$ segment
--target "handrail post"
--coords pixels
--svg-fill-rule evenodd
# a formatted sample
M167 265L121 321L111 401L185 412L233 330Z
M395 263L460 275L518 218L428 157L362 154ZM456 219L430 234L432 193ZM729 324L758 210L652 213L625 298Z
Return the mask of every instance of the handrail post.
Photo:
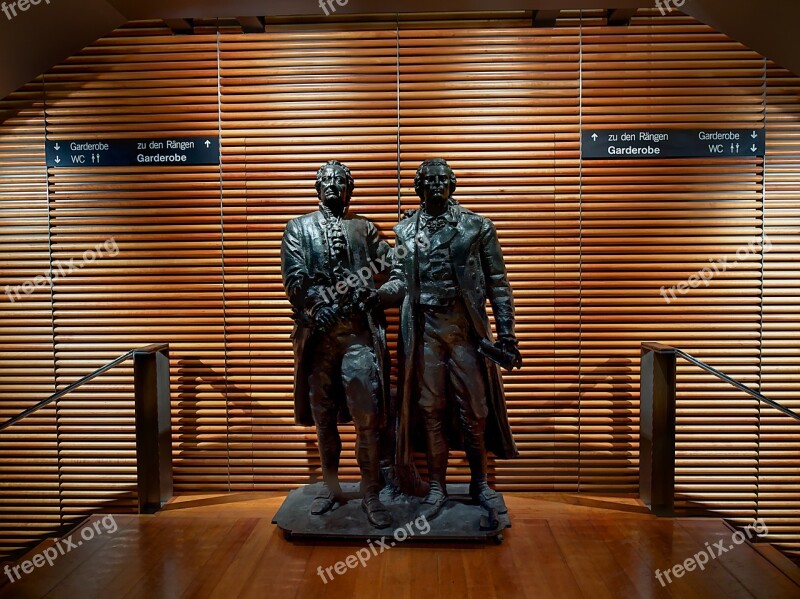
M643 343L641 348L640 385L640 498L654 514L666 516L673 515L674 509L675 467L676 407L676 352L674 348L656 343Z
M167 344L149 346L133 351L135 399L137 472L139 513L154 513L160 510L173 494L172 449L172 435L171 428L169 353Z

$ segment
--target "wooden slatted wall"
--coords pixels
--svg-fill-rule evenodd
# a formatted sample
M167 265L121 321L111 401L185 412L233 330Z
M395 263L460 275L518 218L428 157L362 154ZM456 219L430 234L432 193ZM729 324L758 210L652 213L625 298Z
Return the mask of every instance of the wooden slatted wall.
M222 35L220 42L221 103L222 107L226 325L231 447L231 487L238 489L284 489L306 482L310 474L320 474L315 430L293 426L293 356L289 335L293 328L280 274L280 244L287 220L317 209L318 201L314 187L317 168L328 159L339 159L350 167L356 183L351 210L372 220L387 235L397 220L397 164L396 33L393 27L358 31L303 31L288 27L258 35ZM357 478L352 426L346 428L341 476Z
M504 378L513 426L522 458L491 464L496 483L503 490L638 491L638 366L640 341L655 340L678 345L782 402L798 407L798 297L793 257L798 247L799 81L747 49L687 17L642 11L629 28L606 27L603 12L566 13L555 28L534 28L519 14L481 20L276 23L260 35L203 25L191 36L175 36L158 23L135 23L96 43L45 76L46 115L32 85L2 105L16 111L0 125L0 188L4 285L74 257L113 236L121 250L55 282L51 300L49 288L18 304L2 303L2 413L9 416L132 347L151 342L171 342L176 481L178 492L293 488L320 473L314 431L293 426L291 322L280 280L279 241L287 219L315 209L314 174L323 160L336 157L350 165L357 183L352 209L374 220L388 238L399 211L417 205L412 179L419 161L436 155L448 158L459 176L459 200L495 221L503 244L518 309L518 330L527 366ZM115 370L0 442L12 451L0 464L12 476L0 492L0 550L14 549L18 540L99 507L130 508L135 498L130 367ZM744 521L762 514L785 550L800 552L798 431L790 422L685 365L680 365L678 503L684 510L709 509ZM768 130L768 160L580 161L580 128L766 126ZM47 189L42 159L44 126L50 139L222 135L222 167L51 169ZM658 290L676 285L712 261L728 257L766 231L773 243L772 252L750 254L711 283L667 304ZM346 429L343 475L355 478L352 429ZM34 448L35 475L23 474L17 456ZM454 456L454 480L467 476L463 458ZM42 490L40 503L21 502ZM389 343L397 342L395 313Z
M14 289L49 271L47 182L44 155L44 119L42 86L39 80L0 102L0 277L0 389L0 420L5 420L54 392L54 368L51 290L48 285L28 286L29 294ZM55 409L48 408L0 435L0 552L14 551L60 526L58 453Z
M800 280L797 264L800 245L800 79L781 68L770 65L767 81L767 152L765 172L765 196L764 229L772 244L772 249L765 254L763 318L763 343L761 373L761 391L767 396L796 411L800 410ZM770 535L778 547L796 557L800 557L800 426L768 407L762 407L759 412L758 431L758 513L769 525Z
M171 343L176 462L175 479L179 488L229 489L222 286L219 169L215 167L52 168L49 181L53 261L82 261L84 251L106 242L102 258L55 282L53 293L57 387L61 388L131 348L158 342ZM142 27L103 39L46 75L47 131L50 140L81 139L85 140L169 136L217 136L218 123L216 35L175 38L165 27ZM76 517L103 506L116 510L134 508L136 479L132 392L132 364L126 363L59 401L59 445L64 513Z
M638 424L637 383L639 343L652 338L684 349L747 384L758 386L760 339L760 253L753 254L723 274L717 275L708 287L700 287L667 302L659 289L673 287L718 259L736 260L736 250L762 235L762 160L727 159L584 161L582 181L582 378L587 371L603 375L602 388L582 393L581 409L600 408L595 414L610 435L621 434L630 445L610 450L608 466L635 481L635 466ZM629 28L599 28L583 31L583 128L763 128L764 59L692 19L638 17ZM699 504L753 519L755 512L757 422L757 402L683 362L679 366L676 502L683 509Z
M441 157L448 159L458 178L457 198L462 205L492 219L497 227L515 297L518 333L526 363L522 370L504 376L510 419L521 454L520 460L492 462L491 469L499 488L533 490L577 490L579 482L578 362L579 202L579 29L576 25L540 30L522 26L445 28L408 23L400 29L400 152L402 208L419 206L413 183L417 167L426 158ZM470 473L463 459L457 472L466 482Z

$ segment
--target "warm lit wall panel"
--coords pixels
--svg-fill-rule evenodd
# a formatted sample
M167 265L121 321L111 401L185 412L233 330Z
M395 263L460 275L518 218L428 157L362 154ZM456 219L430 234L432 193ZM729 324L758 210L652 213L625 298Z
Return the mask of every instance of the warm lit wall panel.
M772 247L764 258L763 344L760 386L766 396L800 413L800 269L797 264L800 253L800 82L797 77L771 64L767 81L767 144L764 223ZM758 513L768 524L771 537L777 546L795 556L800 558L800 424L766 405L759 410Z
M0 282L0 420L4 421L54 392L53 330L50 285L40 277L50 272L47 189L44 150L44 118L41 82L35 82L0 102ZM56 414L52 406L0 434L0 554L20 548L60 526L59 489Z
M285 489L308 481L309 476L321 474L314 428L294 426L292 390L294 377L290 334L293 324L280 273L280 244L287 220L318 209L314 178L321 163L334 158L350 166L356 186L350 210L373 220L388 239L397 220L397 35L393 27L364 31L295 29L288 27L252 35L223 35L220 41L220 90L222 102L225 295L231 483L234 489ZM358 478L352 426L343 427L344 458L340 473L347 478Z
M583 488L607 486L636 492L638 483L638 372L641 341L653 340L683 348L749 385L758 382L760 342L760 252L752 254L705 286L666 302L660 291L680 283L715 260L735 257L736 250L762 235L762 163L752 159L583 160L581 228L581 433ZM764 61L758 55L689 18L635 17L629 28L609 27L583 29L582 122L584 130L598 129L763 127ZM699 505L723 509L725 513L753 517L755 510L757 430L756 402L687 364L679 363L676 498L679 509Z
M176 489L229 489L222 284L219 167L160 167L50 168L50 209L53 261L82 261L84 252L113 238L119 252L105 250L105 256L56 282L54 289L54 331L59 389L130 349L152 343L170 342L171 357ZM143 32L133 29L97 42L46 75L47 130L50 140L85 140L218 135L217 56L216 35L174 37L167 30ZM130 361L67 397L60 403L60 453L64 511L78 516L109 500L116 507L133 507L136 481L131 365Z
M515 299L518 336L525 363L522 370L504 374L510 421L521 454L518 460L491 462L491 472L500 488L527 490L577 490L579 482L578 459L578 348L579 216L578 212L579 154L579 30L576 26L538 30L527 27L463 27L442 29L432 25L403 24L400 33L400 145L401 195L404 209L420 205L414 190L414 175L421 161L438 156L447 159L458 176L457 198L463 206L491 219L497 227ZM454 480L468 480L469 472L463 457L452 465Z

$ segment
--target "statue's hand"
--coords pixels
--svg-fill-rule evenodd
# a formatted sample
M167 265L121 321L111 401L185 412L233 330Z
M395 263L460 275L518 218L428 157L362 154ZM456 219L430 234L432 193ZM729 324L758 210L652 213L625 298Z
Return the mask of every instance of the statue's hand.
M523 363L523 359L521 354L518 349L516 339L508 338L500 338L495 344L496 347L501 350L514 356L514 362L513 366L517 368L521 368Z
M357 301L361 309L366 312L371 311L381 303L381 298L377 290L365 287L361 287L357 293Z
M314 316L315 324L319 329L324 330L331 328L337 322L337 315L335 309L329 306L326 306L319 309Z

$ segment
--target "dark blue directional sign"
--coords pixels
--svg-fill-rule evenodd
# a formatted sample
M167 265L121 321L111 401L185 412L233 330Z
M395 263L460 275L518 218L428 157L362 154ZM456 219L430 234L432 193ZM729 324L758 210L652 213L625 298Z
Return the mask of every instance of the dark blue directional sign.
M218 165L220 160L219 137L184 137L180 138L154 138L125 140L70 140L46 141L47 166L56 168L63 167L77 168L82 167L167 166Z
M763 129L704 129L700 130L670 129L644 130L628 129L626 130L590 130L582 132L582 158L591 159L684 158L741 157L761 157L765 155L765 135Z

